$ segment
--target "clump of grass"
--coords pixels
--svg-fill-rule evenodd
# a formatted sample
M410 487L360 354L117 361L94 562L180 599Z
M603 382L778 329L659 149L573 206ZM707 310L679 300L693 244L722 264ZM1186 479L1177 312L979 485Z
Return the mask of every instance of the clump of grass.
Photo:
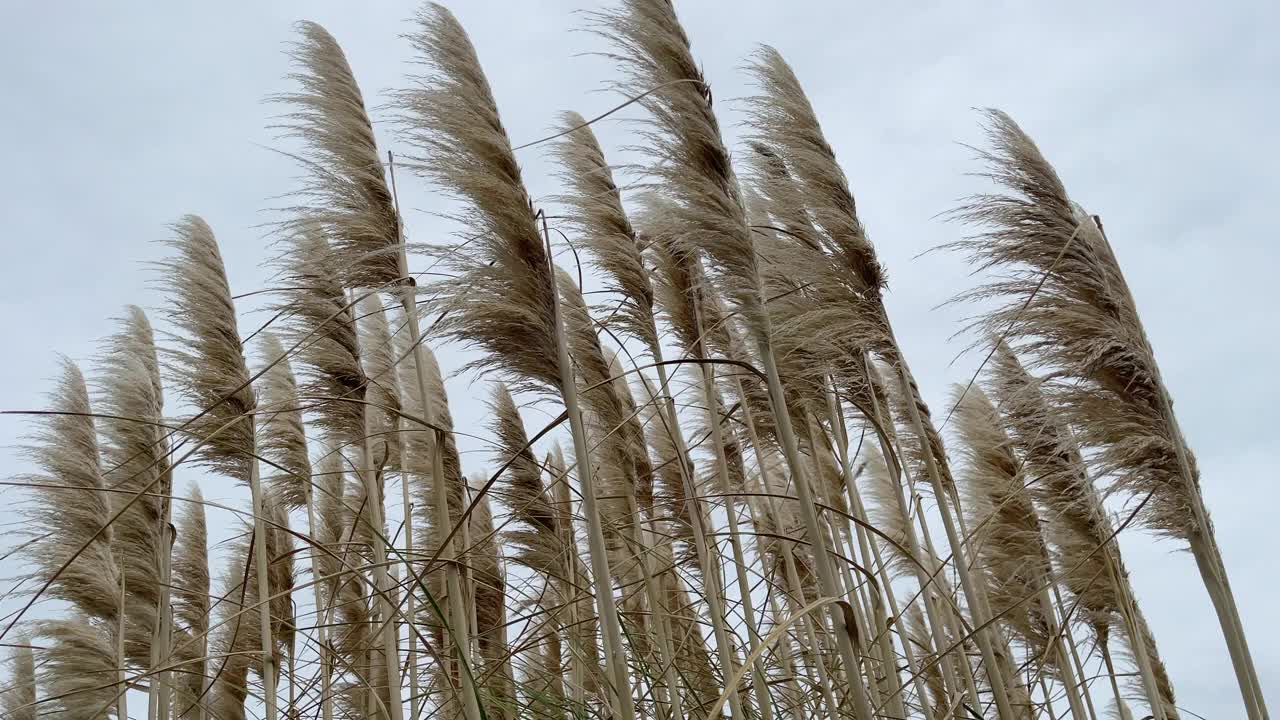
M238 314L214 231L196 215L176 222L157 270L165 295L160 332L132 305L101 347L92 398L78 367L65 360L26 452L35 470L18 478L27 524L10 536L27 567L16 588L31 600L3 629L10 652L0 702L5 717L128 718L128 695L145 688L151 720L234 718L656 718L804 718L1095 717L1101 707L1086 676L1103 673L1116 714L1130 716L1113 647L1130 653L1153 717L1177 720L1173 686L1131 586L1102 497L1117 492L1135 500L1145 527L1189 544L1216 607L1250 718L1267 716L1190 453L1128 287L1099 220L1075 205L1036 146L1006 115L990 112L990 174L1004 193L978 196L956 211L980 233L952 244L1002 278L964 296L997 304L974 325L993 346L983 378L955 395L955 437L944 439L910 370L885 306L886 277L843 171L794 70L768 45L752 56L743 165L726 142L707 79L670 0L622 0L587 21L613 48L619 88L640 111L634 198L587 120L563 113L553 149L563 187L551 212L535 206L472 40L448 9L426 4L408 35L416 70L389 104L407 158L383 157L355 73L335 38L317 24L301 22L281 127L303 172L275 230L270 319L255 333L255 372L247 364ZM459 242L409 246L394 184L397 162L451 200ZM449 392L436 352L454 346L474 353L458 372L493 385L477 428L462 425L464 396ZM230 543L210 545L216 508L241 517ZM554 265L561 237L593 272L574 277ZM477 474L463 437L482 437L491 469ZM20 621L41 598L59 603L58 618ZM247 485L249 510L221 498ZM410 247L431 256L431 266L410 268ZM937 519L947 532L942 552L930 534ZM183 417L166 420L166 390ZM399 482L400 500L387 504L388 482Z

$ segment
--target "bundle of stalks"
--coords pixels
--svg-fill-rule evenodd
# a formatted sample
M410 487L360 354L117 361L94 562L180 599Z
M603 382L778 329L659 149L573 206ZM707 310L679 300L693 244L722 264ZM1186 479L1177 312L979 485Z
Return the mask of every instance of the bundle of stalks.
M484 372L501 371L516 389L559 393L569 413L588 529L596 601L605 632L606 662L613 685L612 705L623 720L635 716L621 632L612 591L602 522L595 506L595 489L566 337L560 322L560 301L554 271L528 195L486 79L469 38L453 16L441 6L430 4L419 16L420 30L410 38L428 69L428 74L414 78L415 88L398 92L395 100L407 140L426 155L418 167L465 207L457 218L473 236L466 253L446 251L441 260L454 277L433 284L441 313L434 330L441 337L487 352L466 367Z
M1112 481L1112 490L1129 494L1141 503L1140 519L1151 531L1188 543L1216 611L1250 719L1266 716L1266 708L1199 484L1199 472L1173 410L1173 405L1120 265L1099 221L1070 199L1059 177L1031 139L1005 114L992 110L987 115L992 150L983 154L991 178L1005 193L977 196L954 212L957 218L986 228L981 233L949 246L967 253L978 268L998 272L1005 278L967 293L961 299L997 300L999 307L975 322L988 333L1004 338L1033 367L1053 372L1052 405L1074 429L1081 447L1096 460L1096 474Z
M1164 672L1154 640L1144 623L1135 622L1142 612L1135 605L1129 610L1133 591L1117 542L1113 538L1115 533L1073 435L1058 414L1054 413L1040 381L1029 375L1005 342L997 342L990 371L991 382L1012 440L1024 459L1032 492L1045 510L1048 526L1047 538L1055 550L1064 588L1078 602L1094 634L1110 675L1116 707L1124 706L1109 648L1114 625L1121 622L1121 638L1136 638L1146 652L1134 653L1148 696L1158 696L1166 718L1178 718L1171 685L1157 680Z

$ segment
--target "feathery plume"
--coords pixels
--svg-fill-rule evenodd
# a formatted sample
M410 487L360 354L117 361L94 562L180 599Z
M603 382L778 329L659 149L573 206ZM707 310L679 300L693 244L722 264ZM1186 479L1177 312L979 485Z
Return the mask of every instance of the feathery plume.
M486 495L478 499L475 509L470 517L470 535L473 545L468 554L475 585L476 636L484 666L484 673L488 680L484 684L490 699L484 706L498 720L514 718L516 713L514 682L510 661L511 651L507 641L506 612L507 581L498 550L489 501Z
M1002 617L1037 656L1047 656L1049 625L1037 602L1025 602L1026 598L1039 596L1041 585L1051 572L1039 518L1026 488L1022 465L1000 423L994 406L983 391L974 386L958 400L955 418L966 468L964 477L971 525L978 534L974 542L987 579L987 592L993 614Z
M569 274L561 270L557 274L563 303L562 309L567 340L581 385L580 398L591 420L589 428L593 441L601 446L599 471L592 474L602 499L601 506L607 514L606 527L626 525L626 497L633 496L652 505L652 487L651 470L642 440L634 436L640 429L635 422L634 406L628 407L619 393L611 365L605 354L581 292ZM648 491L646 498L639 495L641 489Z
M327 241L312 225L288 239L287 249L276 262L289 288L279 310L288 316L289 338L294 344L302 343L298 353L302 397L309 404L315 404L314 419L324 433L353 447L362 447L366 433L364 404L368 382L361 364L360 345L354 311L338 275L339 260L329 249Z
M499 384L494 387L490 404L498 447L494 459L500 466L510 463L505 473L505 503L517 525L503 533L505 543L514 550L509 558L533 571L548 577L562 577L565 552L562 524L567 520L563 510L555 507L553 498L543 483L539 466L528 446L528 440L515 402L505 385Z
M814 236L836 263L857 278L863 292L877 296L886 284L883 268L879 265L873 248L857 215L855 203L846 178L825 138L815 113L794 72L774 48L764 45L756 54L750 69L763 94L747 99L753 139L765 145L771 154L783 161L798 185L796 196L803 198L813 225L821 233Z
M159 626L164 567L169 550L167 531L172 478L169 466L167 433L164 429L162 387L153 331L144 312L135 306L129 306L117 332L107 339L101 358L100 379L101 436L105 483L118 491L112 495L113 509L129 504L112 527L112 552L124 570L128 590L126 656L145 666L156 659L149 656Z
M910 642L914 646L916 655L929 661L933 653L930 631L925 619L924 613L919 603L914 603L907 606L904 612L905 620L905 631L904 642ZM925 685L930 696L926 699L928 707L933 708L947 707L949 700L940 663L931 663L925 670Z
M621 301L610 317L623 331L642 342L652 356L660 355L659 342L654 321L654 292L635 231L622 204L620 191L614 180L612 170L593 132L578 113L570 112L561 116L564 129L576 128L555 145L553 152L564 168L560 175L568 187L568 192L556 198L568 208L569 221L607 281L608 289L621 297Z
M1064 585L1079 602L1100 643L1105 643L1110 629L1122 607L1119 588L1109 580L1108 564L1113 563L1121 575L1125 574L1118 546L1111 539L1113 529L1090 478L1083 458L1070 430L1053 410L1043 390L1043 384L1028 373L1005 343L997 341L989 374L989 380L1011 439L1023 458L1032 494L1046 511L1047 529L1046 536L1054 546L1060 564L1065 570L1062 579Z
M994 109L986 112L988 135L993 147L980 155L1001 192L976 196L953 212L955 218L984 228L980 233L947 246L966 253L977 269L997 272L1003 277L957 298L999 302L997 309L974 322L978 327L1003 338L1034 368L1046 368L1056 377L1051 394L1054 411L1075 429L1080 448L1093 459L1097 475L1112 480L1112 490L1129 493L1144 500L1140 520L1155 533L1188 542L1214 603L1250 717L1265 717L1265 704L1201 491L1198 467L1180 428L1133 297L1112 248L1097 219L1071 200L1057 173L1028 135L1008 116Z
M174 226L175 235L166 242L177 254L157 264L161 274L160 285L170 293L166 317L179 332L174 338L176 346L166 350L166 365L171 371L180 396L203 413L186 424L188 432L203 443L193 457L219 474L248 483L255 444L253 415L257 400L250 385L227 276L213 231L203 219L188 214Z
M202 491L196 483L191 482L177 524L177 541L174 548L172 577L175 618L180 625L197 634L203 634L208 627L210 577L208 566L208 537L206 513Z
M369 386L365 394L370 404L367 412L372 413L370 433L375 449L374 465L396 471L401 468L401 407L400 385L396 365L398 357L396 345L393 340L384 308L378 296L372 295L361 300L357 305L360 321L360 343L363 351L362 362Z
M691 469L695 467L690 457L680 458L680 452L667 429L657 403L650 403L642 409L642 422L647 431L648 445L653 455L651 463L654 469L654 500L655 515L666 518L665 529L678 544L675 553L678 563L685 565L694 559L692 544L693 536L691 510L684 480L684 471L681 466ZM648 378L642 375L647 397L657 397L658 390L653 387Z
M199 444L192 450L194 460L223 475L249 484L252 493L256 535L265 535L261 489L258 474L254 415L257 405L238 332L236 313L218 245L209 224L195 215L184 216L174 227L175 235L167 242L177 255L157 264L163 273L160 282L170 296L167 317L178 332L174 337L177 347L167 350L168 362L180 395L200 411L184 425ZM263 643L259 660L265 662L272 656L268 607L260 605L258 637ZM275 672L264 673L267 720L276 720ZM260 594L267 593L267 557L260 551L255 560L259 572Z
M0 707L5 717L11 720L37 720L39 708L36 704L37 694L34 658L29 636L22 634L15 637L5 664L8 670L8 678L0 692Z
M441 434L443 462L443 478L436 478L433 473L429 447L413 438L419 433L409 433L408 447L410 456L406 469L413 473L415 498L414 509L420 520L428 530L429 550L438 547L452 530L452 525L465 509L465 479L453 430L453 422L443 378L434 353L423 346L421 355L425 363L424 373L427 380L427 406L433 408L435 424L445 430ZM410 407L423 407L422 401L418 397L417 371L414 355L409 353L399 364L405 381L403 386L411 402ZM450 525L444 528L436 514L435 485L442 481L446 490ZM442 586L432 591L444 595Z
M651 159L645 168L660 193L671 201L669 220L686 240L708 255L716 272L715 278L747 324L763 329L763 304L754 249L738 184L712 108L710 88L692 55L688 38L669 1L626 0L619 9L591 14L596 29L618 48L612 57L620 64L625 78L619 90L632 97L652 91L638 102L650 113L640 136Z
M869 517L875 527L893 541L885 545L891 570L899 576L913 576L917 574L915 563L908 553L907 536L911 531L911 519L904 514L898 499L896 485L898 481L892 477L882 454L875 448L869 447L863 450L866 456L860 475L866 480L865 487L872 502L867 509ZM915 562L926 562L924 558L915 558ZM934 562L929 562L928 567L935 567Z
M445 250L441 261L454 277L434 284L441 316L434 326L437 335L486 351L467 368L505 373L517 391L560 389L554 322L555 281L530 201L488 83L466 32L446 8L430 2L418 15L419 29L409 37L427 72L412 78L415 87L397 92L394 100L406 140L424 154L417 165L431 180L462 202L464 209L456 218L468 232L467 253Z
M175 718L196 718L198 706L206 701L200 698L205 686L210 607L210 588L207 521L202 492L194 482L188 487L187 498L178 517L172 569L173 614L175 623L174 662L177 666L176 675Z
M325 248L339 261L335 265L346 288L376 288L400 281L403 270L399 267L400 221L383 170L373 130L359 86L339 44L323 27L310 21L296 24L301 37L290 54L300 70L288 77L298 84L300 90L273 98L291 107L284 117L286 134L303 142L298 159L306 171L303 189L296 193L301 207L293 208L296 219L286 224L286 231L321 232L331 247Z
M37 641L35 661L39 686L50 700L37 706L40 714L68 720L99 720L106 717L114 709L118 692L118 661L112 634L90 616L76 612L71 619L42 621L36 624L34 636Z
M1195 516L1193 506L1201 506L1198 471L1165 401L1167 394L1133 298L1109 243L1092 217L1070 199L1057 174L1033 142L1007 115L992 109L986 113L992 150L980 156L990 167L989 177L1008 193L977 196L954 212L955 218L987 228L979 234L947 246L965 252L980 270L996 270L1009 277L968 292L959 299L993 299L1005 304L976 322L981 327L1007 338L1010 345L1034 367L1050 367L1063 381L1055 385L1054 402L1078 430L1082 447L1098 450L1098 470L1115 481L1119 489L1141 496L1153 493L1141 517L1156 532L1185 540L1196 534L1213 534ZM1186 453L1193 476L1185 478L1177 457ZM1043 280L1030 303L1025 302Z
M339 452L329 451L316 461L315 498L317 525L315 541L318 547L312 551L315 559L315 571L321 576L313 579L321 584L323 594L321 602L327 607L334 601L339 584L344 581L341 573L344 537L344 517L346 482L344 461Z
M49 586L47 596L71 603L82 614L113 625L119 613L119 572L112 553L114 534L109 522L112 514L99 463L99 448L88 393L83 376L75 364L63 358L57 386L50 396L53 414L41 416L24 453L38 470L19 479L31 486L32 505L23 509L28 521L19 533L32 539L21 547L34 568L34 579ZM67 556L84 545L85 549L72 559ZM66 568L58 571L70 559Z
M267 485L275 496L290 509L304 508L310 491L311 473L301 403L293 370L278 337L271 333L263 333L261 353L268 367L258 380L255 388L259 394L261 405L258 440L262 456L273 463L272 471L266 478Z

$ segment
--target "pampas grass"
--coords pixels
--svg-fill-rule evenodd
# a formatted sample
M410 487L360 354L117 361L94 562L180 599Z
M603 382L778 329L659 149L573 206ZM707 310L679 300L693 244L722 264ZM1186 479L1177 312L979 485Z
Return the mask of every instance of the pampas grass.
M1047 161L1008 117L991 113L991 175L1004 190L970 200L956 214L982 228L953 245L1002 278L965 296L987 302L971 328L992 351L938 426L909 367L886 310L887 282L850 187L795 71L768 45L748 58L743 148L728 144L710 86L670 0L622 0L584 16L608 44L624 104L591 120L563 112L550 138L513 148L472 40L448 9L428 3L407 31L415 66L385 108L407 153L383 153L352 66L330 32L300 22L290 91L273 97L298 183L267 224L272 287L244 294L268 313L246 338L213 230L195 215L175 223L159 263L159 325L130 305L101 346L89 386L71 361L59 364L47 410L36 411L15 493L25 524L9 532L26 606L5 620L9 660L0 695L4 717L129 718L128 696L143 692L149 720L488 718L715 719L724 707L735 720L1093 717L1108 704L1127 717L1126 685L1140 685L1157 720L1183 715L1115 539L1134 522L1190 545L1219 615L1251 718L1266 717L1190 453L1101 222L1072 203ZM397 165L426 180L457 236L409 245L397 194ZM560 184L544 212L527 188L520 150L547 142ZM599 123L622 110L636 115L618 166ZM1132 500L1129 518L1112 519L1105 498ZM451 386L455 350L471 394ZM562 248L580 264L576 276L555 267ZM930 535L940 519L950 548L941 553Z
M47 586L49 596L69 603L82 615L109 624L116 622L119 612L119 563L113 553L112 507L104 488L95 426L85 381L77 366L63 359L58 384L51 397L53 414L44 416L25 451L39 470L23 479L33 490L32 502L26 509L29 541L21 547L35 569L33 579Z
M1076 429L1082 446L1097 454L1098 473L1112 480L1116 489L1141 499L1143 523L1156 532L1188 543L1216 608L1250 718L1266 716L1265 706L1201 493L1199 472L1173 410L1173 406L1130 291L1113 250L1097 219L1071 200L1057 174L1033 142L1006 114L989 110L987 120L992 150L982 156L1003 193L978 196L956 210L955 217L981 227L978 234L950 246L967 253L977 267L1002 273L1007 279L978 288L962 297L995 301L998 308L976 321L986 331L1005 339L1035 366L1051 369L1062 381L1055 384L1055 405Z
M175 256L158 264L162 284L170 296L167 318L180 333L173 338L176 347L168 349L168 362L179 394L199 411L183 425L193 439L192 456L196 461L225 476L250 485L256 537L265 537L265 515L258 469L254 415L257 405L238 330L236 312L216 239L206 221L190 214L174 225L174 235L167 243L175 252ZM261 661L269 667L264 673L264 693L268 720L276 719L275 672L270 667L274 661L270 640L270 612L265 602L259 604L259 637L262 643ZM268 561L264 541L256 544L255 566L259 597L268 597Z
M8 672L8 677L0 693L0 706L6 718L14 720L34 720L38 717L37 694L34 657L29 636L19 635L14 638L14 644L9 650L4 665Z

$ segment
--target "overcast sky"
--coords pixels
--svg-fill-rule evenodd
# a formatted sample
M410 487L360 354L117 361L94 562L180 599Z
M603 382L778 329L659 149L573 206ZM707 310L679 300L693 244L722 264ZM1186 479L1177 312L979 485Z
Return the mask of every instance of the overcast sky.
M1275 40L1280 14L1276 3L1038 3L686 2L678 7L728 128L737 124L732 99L749 93L740 66L759 42L775 45L799 73L852 184L864 220L890 273L889 310L928 399L941 410L950 384L967 380L975 360L959 358L958 309L931 309L972 282L957 256L915 256L963 232L935 217L967 194L985 188L966 143L981 143L976 106L1005 109L1036 139L1077 200L1104 218L1203 471L1204 487L1264 687L1274 709L1280 702L1280 628L1274 620L1275 507L1280 445L1273 439L1280 347L1277 340L1276 223L1280 56ZM203 214L218 234L236 293L262 287L267 253L259 227L295 175L268 126L278 109L262 101L289 88L286 49L296 19L318 20L341 41L372 106L404 81L411 4L330 2L116 3L11 1L0 4L0 58L4 104L0 142L0 315L6 322L0 409L38 408L53 376L55 351L86 361L124 303L158 306L145 262L159 258L166 225L188 211ZM514 143L542 137L563 109L595 115L618 101L601 90L611 74L598 39L579 31L583 1L451 2L476 45ZM1189 555L1133 532L1122 538L1126 558L1183 706L1210 719L1243 717L1221 635ZM401 192L412 239L438 242L455 229L426 212L439 206L424 187L405 177ZM485 387L458 377L450 383L457 422L475 426ZM520 154L535 199L557 190L540 148ZM608 121L597 128L609 149L627 143L626 125ZM242 499L238 488L205 484L210 499ZM22 426L0 418L0 445L12 445ZM6 446L0 464L21 467ZM400 148L382 126L383 148ZM474 457L467 470L482 470L485 458ZM456 356L444 351L446 370L456 366Z

